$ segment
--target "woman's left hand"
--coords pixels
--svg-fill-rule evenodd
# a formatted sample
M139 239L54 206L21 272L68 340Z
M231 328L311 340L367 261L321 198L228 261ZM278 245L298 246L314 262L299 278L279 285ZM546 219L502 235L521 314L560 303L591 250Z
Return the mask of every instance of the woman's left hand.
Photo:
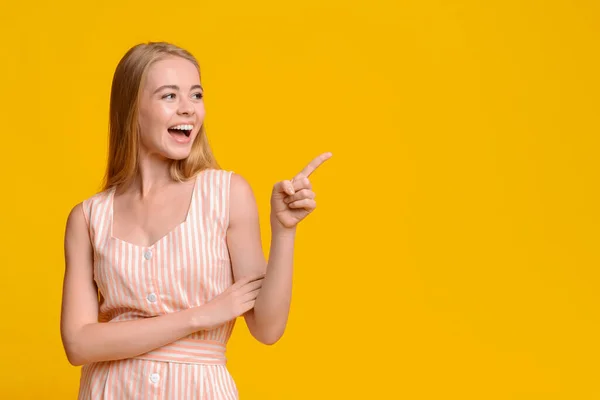
M271 217L272 223L280 224L283 228L290 229L295 228L296 225L310 214L316 207L315 194L312 190L312 186L310 182L309 177L320 165L331 157L332 153L323 153L311 162L298 174L293 179L281 181L274 185L271 201Z

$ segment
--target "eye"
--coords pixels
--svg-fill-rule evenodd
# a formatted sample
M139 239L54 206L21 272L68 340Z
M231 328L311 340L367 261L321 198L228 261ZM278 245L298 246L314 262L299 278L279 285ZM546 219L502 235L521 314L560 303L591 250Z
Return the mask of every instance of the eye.
M198 100L202 99L203 97L203 93L201 92L200 92L193 94L192 97Z
M175 98L175 94L173 93L168 93L161 97L164 99L171 99Z

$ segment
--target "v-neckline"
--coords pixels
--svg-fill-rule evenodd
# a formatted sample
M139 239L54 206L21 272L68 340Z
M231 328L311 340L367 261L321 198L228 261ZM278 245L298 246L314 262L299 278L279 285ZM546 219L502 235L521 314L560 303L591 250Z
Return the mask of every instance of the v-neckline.
M133 243L115 236L113 228L114 226L114 200L116 189L116 187L111 188L109 196L109 206L110 210L109 220L110 224L109 229L109 235L111 239L133 247L144 249L150 249L154 248L163 241L189 222L196 200L196 192L199 190L198 183L200 176L204 170L196 174L189 205L185 216L184 220L176 225L162 236L149 245L144 245Z

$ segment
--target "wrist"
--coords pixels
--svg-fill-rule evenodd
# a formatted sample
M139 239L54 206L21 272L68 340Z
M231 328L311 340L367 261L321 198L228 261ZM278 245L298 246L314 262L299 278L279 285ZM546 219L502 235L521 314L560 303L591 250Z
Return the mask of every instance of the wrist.
M187 309L183 312L187 313L186 318L188 328L192 331L195 332L208 329L210 325L209 317L205 314L202 306L198 306Z
M272 236L277 237L295 237L297 225L296 225L292 227L286 227L281 224L276 218L272 218L271 221L271 228Z

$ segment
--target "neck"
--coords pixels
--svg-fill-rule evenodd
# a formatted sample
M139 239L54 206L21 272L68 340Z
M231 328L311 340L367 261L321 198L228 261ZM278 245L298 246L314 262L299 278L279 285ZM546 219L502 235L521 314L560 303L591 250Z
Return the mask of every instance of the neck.
M142 154L140 157L138 173L131 185L130 188L137 197L144 198L149 194L158 190L173 182L169 170L171 161L161 156L155 155Z

